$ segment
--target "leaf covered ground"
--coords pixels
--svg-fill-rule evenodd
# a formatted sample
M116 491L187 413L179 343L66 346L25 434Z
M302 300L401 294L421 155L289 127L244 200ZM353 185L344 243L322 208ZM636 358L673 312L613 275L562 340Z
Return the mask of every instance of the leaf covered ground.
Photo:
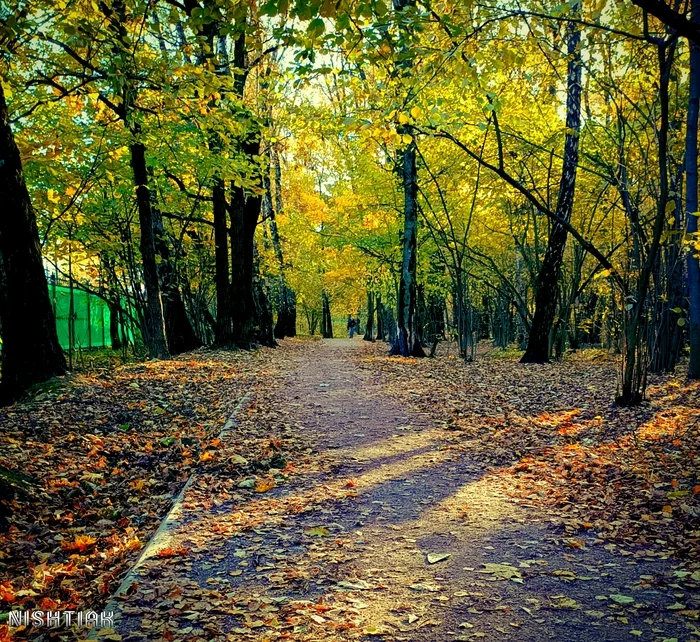
M615 641L640 639L656 642L698 639L700 497L697 464L698 386L673 377L655 379L643 407L623 410L612 406L616 365L600 354L585 354L546 366L523 366L494 352L470 364L448 357L419 360L386 357L386 346L358 341L285 341L278 349L249 354L203 353L192 360L131 366L99 379L79 379L28 406L15 406L3 415L3 436L11 445L0 465L23 464L41 485L41 501L21 504L0 550L10 553L0 563L9 607L50 599L61 605L102 607L190 472L197 471L166 541L141 563L116 604L121 616L117 629L100 632L108 640L427 640ZM215 436L244 392L250 392L230 430L219 441ZM80 639L85 631L59 631L54 637Z
M13 608L52 610L75 610L99 607L117 586L120 578L159 523L193 469L208 465L218 432L235 403L258 380L262 360L243 354L201 352L189 355L187 359L125 366L114 371L78 375L45 388L30 401L0 411L0 466L13 472L9 485L17 489L13 496L1 498L6 528L0 531L0 612Z

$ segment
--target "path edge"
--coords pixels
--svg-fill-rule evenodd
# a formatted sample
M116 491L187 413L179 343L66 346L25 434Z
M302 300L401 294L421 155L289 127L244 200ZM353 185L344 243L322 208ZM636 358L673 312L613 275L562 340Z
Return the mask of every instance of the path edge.
M118 587L102 610L107 613L112 612L115 617L115 626L118 621L120 609L118 599L124 596L130 587L140 579L139 571L145 562L167 546L172 532L179 523L182 512L184 496L198 475L199 470L194 470L174 500L169 510L154 533L143 548L138 558L129 569ZM248 404L254 393L250 389L239 400L227 419L216 438L223 441L238 424L238 415ZM97 628L92 628L87 636L89 640L97 639Z

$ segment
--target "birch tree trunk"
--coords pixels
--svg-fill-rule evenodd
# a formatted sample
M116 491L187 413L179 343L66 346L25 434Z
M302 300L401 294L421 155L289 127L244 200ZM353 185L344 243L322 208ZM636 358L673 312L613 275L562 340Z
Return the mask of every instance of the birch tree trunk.
M557 305L560 273L567 237L567 230L556 221L552 226L545 255L537 279L534 317L531 327L526 351L521 360L522 363L545 363L549 361L550 353L550 336ZM569 21L567 25L567 51L569 58L567 77L566 133L562 173L560 180L556 212L558 217L569 223L572 214L579 152L579 137L581 118L581 30L578 24ZM580 3L575 10L577 16L580 10Z

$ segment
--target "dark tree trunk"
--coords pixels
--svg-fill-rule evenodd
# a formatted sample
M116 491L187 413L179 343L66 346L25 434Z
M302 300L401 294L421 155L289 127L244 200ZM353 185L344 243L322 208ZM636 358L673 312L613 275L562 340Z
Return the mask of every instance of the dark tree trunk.
M669 86L676 43L674 39L670 44L665 41L657 42L657 50L659 70L659 81L658 86L660 109L659 126L657 130L659 178L659 196L657 200L652 239L648 247L646 259L639 274L635 289L631 293L632 308L623 310L624 326L624 343L623 348L621 393L616 400L620 406L636 405L643 400L647 381L648 359L648 346L644 341L647 337L646 326L648 319L647 302L652 273L657 264L661 240L666 221L666 208L669 190L668 171L669 94Z
M307 307L305 313L310 336L315 336L316 331L318 324L319 316L317 310L309 309Z
M110 334L111 346L113 350L121 350L122 346L122 341L120 331L120 308L119 304L111 300L108 305L110 313L110 329L109 327Z
M329 298L327 294L324 290L322 293L322 320L321 331L323 338L333 338L332 318L331 315Z
M106 277L108 290L107 303L110 314L110 339L112 350L121 350L122 346L121 325L121 305L118 287L117 286L118 281L115 270L113 261L106 252L100 256Z
M274 335L272 306L270 302L266 286L259 269L259 260L257 249L254 245L254 261L253 294L255 309L255 317L257 321L257 339L260 344L269 347L277 347Z
M146 301L144 325L144 338L150 357L158 359L166 359L170 356L168 351L155 248L154 220L152 211L144 144L134 141L130 146L131 156L131 165L135 182L140 228L140 246L143 268L143 276L146 294Z
M272 145L269 150L270 165L274 176L275 190L274 206L269 172L265 172L263 179L264 191L262 209L263 217L269 220L270 237L280 272L277 287L277 320L274 330L274 338L296 337L296 298L293 290L288 286L285 273L287 267L285 263L276 218L282 211L283 205L282 192L281 168L278 155Z
M296 337L296 299L294 291L283 280L278 297L278 315L274 330L275 338Z
M686 183L686 235L690 238L697 238L698 226L698 218L695 214L698 210L698 116L700 101L700 44L690 41L689 97L688 102L685 159ZM689 307L689 326L690 358L687 376L692 379L700 379L700 265L697 251L687 251L686 263L688 283ZM695 24L700 24L700 0L691 0L691 21Z
M396 336L392 343L391 354L397 355L421 357L425 356L420 340L417 313L417 285L416 281L417 263L417 176L415 143L410 143L401 154L401 173L404 198L403 252L401 274L397 304L397 323Z
M255 311L253 291L254 263L254 237L261 207L261 195L246 194L243 188L231 185L232 199L229 210L230 214L231 272L232 332L233 341L239 347L248 348L255 342ZM243 145L246 158L253 162L253 157L259 154L260 143L258 138Z
M140 246L145 294L145 306L142 333L150 358L166 359L170 356L166 339L164 319L155 248L154 220L148 183L148 171L144 145L139 139L141 132L140 123L131 121L137 95L137 89L131 80L122 80L119 98L113 108L116 115L121 119L132 138L130 145L130 164L132 169L139 217L140 233ZM125 67L133 62L133 56L127 41L126 17L126 7L123 0L115 0L112 4L100 3L100 9L110 25L110 34L114 39L111 47L113 58Z
M649 370L653 373L674 372L681 354L684 332L678 321L681 317L678 312L684 307L684 295L683 262L681 258L682 201L682 166L680 166L670 185L671 193L675 193L676 206L674 210L672 233L668 235L666 246L661 253L654 276L655 290L654 321L650 326L650 335L648 340L652 348Z
M568 231L559 223L553 222L544 259L538 275L536 287L535 311L528 340L527 349L521 360L522 363L545 363L549 361L550 351L550 336L558 298L559 280ZM580 26L570 21L567 25L567 48L569 59L567 77L566 133L562 173L560 181L556 212L558 217L568 222L571 217L573 206L578 158L581 106L581 54L580 49L581 35Z
M383 309L384 314L383 319L384 319L383 323L387 342L392 345L396 342L397 336L397 327L392 308L384 306Z
M36 220L23 175L20 155L11 130L3 86L0 80L0 183L3 199L3 212L0 216L0 331L2 338L2 378L0 388L0 403L7 404L19 399L31 386L67 372L65 359L57 338L56 325L41 257Z
M375 311L374 306L375 296L369 289L367 292L367 321L364 336L364 340L373 342L375 341L374 334L374 317Z
M431 346L429 356L434 357L440 340L445 340L445 300L441 297L435 294L430 294L428 298L428 304L426 308L426 323L424 329L425 342Z
M376 313L377 335L377 339L381 341L385 341L386 331L385 333L384 318L384 310L382 302L380 296L377 296L376 305Z
M160 260L158 264L158 271L162 294L163 308L165 327L168 346L171 354L178 354L199 348L202 344L192 326L178 285L176 269L173 263L168 243L165 234L161 212L152 201L152 211L154 222L154 239L156 252Z
M402 263L399 290L397 303L396 334L393 338L390 353L396 355L421 357L425 356L421 343L419 323L417 312L417 229L418 207L417 198L418 188L417 184L416 147L412 140L401 152L399 172L404 195L404 218ZM415 0L393 0L393 7L396 12L402 12L416 5ZM408 55L407 46L403 46L404 60L399 63L402 75L407 76L412 72ZM411 129L403 125L396 131L401 135L412 135ZM409 31L408 27L402 25L402 31Z

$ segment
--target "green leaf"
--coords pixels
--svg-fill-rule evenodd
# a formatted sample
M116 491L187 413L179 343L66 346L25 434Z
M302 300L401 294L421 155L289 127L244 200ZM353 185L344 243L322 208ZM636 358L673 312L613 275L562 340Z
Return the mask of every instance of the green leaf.
M325 24L322 18L314 18L309 24L307 28L307 34L313 39L320 37L325 31Z
M633 597L627 596L620 594L613 594L609 596L611 600L619 604L629 604L634 603L635 599Z
M385 15L388 11L387 7L384 1L382 0L377 0L377 1L374 6L374 10L377 16L381 17Z

